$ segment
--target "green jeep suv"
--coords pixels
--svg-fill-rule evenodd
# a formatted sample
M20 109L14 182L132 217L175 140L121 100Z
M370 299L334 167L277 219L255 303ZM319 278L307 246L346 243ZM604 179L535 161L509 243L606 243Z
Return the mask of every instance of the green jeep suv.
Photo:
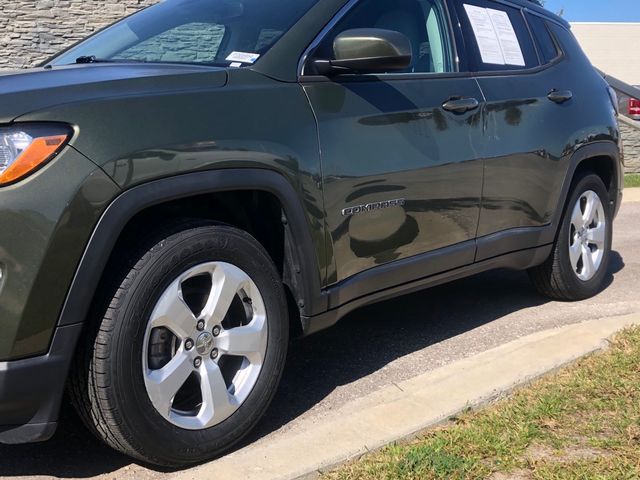
M328 328L357 307L495 268L528 270L534 287L554 300L577 301L597 294L605 285L612 242L612 223L620 205L623 181L615 95L585 57L565 21L527 0L167 0L116 23L35 68L0 76L0 443L44 441L54 433L65 388L89 429L114 448L150 464L175 467L201 462L227 451L254 427L272 399L283 371L289 338Z

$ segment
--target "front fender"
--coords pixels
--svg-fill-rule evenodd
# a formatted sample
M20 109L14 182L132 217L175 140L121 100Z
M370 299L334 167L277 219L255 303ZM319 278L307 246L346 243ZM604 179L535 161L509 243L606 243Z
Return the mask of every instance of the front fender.
M321 278L313 242L302 205L294 188L283 176L273 171L257 169L228 169L187 174L146 183L125 191L112 202L100 219L86 248L72 284L59 320L59 326L73 325L84 322L90 307L93 295L97 288L108 261L109 255L128 222L136 215L146 209L159 204L193 196L219 192L257 190L271 193L279 199L287 218L292 237L292 244L297 263L300 267L300 292L294 292L305 302L301 309L301 314L309 317L327 310L326 300L321 294Z

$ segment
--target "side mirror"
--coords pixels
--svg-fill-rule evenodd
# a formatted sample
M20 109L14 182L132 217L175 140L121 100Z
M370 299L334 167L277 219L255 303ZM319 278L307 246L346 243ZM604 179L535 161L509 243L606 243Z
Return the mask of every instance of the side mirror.
M410 67L413 58L411 42L404 34L395 31L379 29L352 29L339 34L333 42L335 60L315 60L314 65L317 72L326 76L354 73L382 73L405 70Z

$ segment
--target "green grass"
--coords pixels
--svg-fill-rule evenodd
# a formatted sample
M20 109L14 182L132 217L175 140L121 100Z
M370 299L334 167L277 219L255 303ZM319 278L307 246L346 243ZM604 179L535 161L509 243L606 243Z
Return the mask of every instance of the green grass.
M625 187L627 188L640 187L640 174L628 174L630 175L625 175Z
M351 464L324 475L323 480L381 479L389 480L472 479L504 480L513 478L519 480L536 479L545 480L576 479L620 480L640 478L640 328L634 328L618 336L606 352L588 357L517 392L510 398L477 412L469 411L452 420L448 425L424 434L412 443L393 445Z

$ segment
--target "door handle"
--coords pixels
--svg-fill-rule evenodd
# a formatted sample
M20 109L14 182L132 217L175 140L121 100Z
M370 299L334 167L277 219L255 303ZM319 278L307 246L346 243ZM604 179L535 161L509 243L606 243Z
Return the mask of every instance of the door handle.
M561 90L553 89L548 95L548 99L555 103L560 104L567 102L573 98L573 93L568 90L559 91Z
M478 108L480 104L478 100L474 98L465 98L453 97L445 102L442 106L443 109L451 112L458 113L464 113Z

